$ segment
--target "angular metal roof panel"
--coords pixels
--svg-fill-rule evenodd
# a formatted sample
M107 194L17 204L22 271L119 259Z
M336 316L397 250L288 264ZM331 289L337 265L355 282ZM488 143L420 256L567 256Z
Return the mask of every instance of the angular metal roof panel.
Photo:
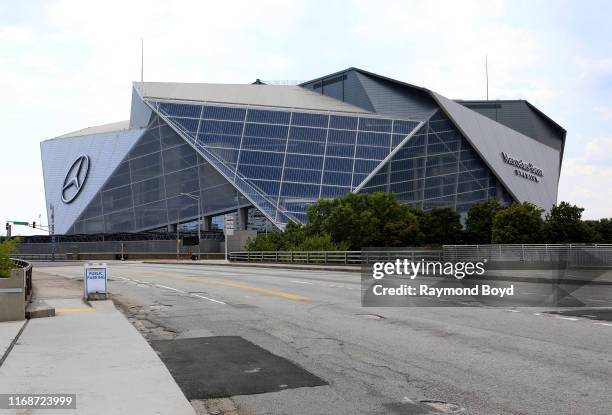
M432 96L470 142L483 159L515 198L521 201L528 201L548 210L556 203L560 164L559 151L552 148L497 122L439 94L432 92ZM537 183L527 179L520 175L520 169L505 162L502 153L515 159L530 163L543 170L543 177L539 177Z
M130 122L129 120L125 120L96 126L88 127L78 130L61 135L44 141L46 141L64 138L69 138L90 135L105 133L118 132L128 130Z
M244 105L268 107L279 107L297 109L370 114L370 112L361 108L324 95L315 93L299 86L243 84L178 83L157 82L135 82L134 85L142 99L188 101Z

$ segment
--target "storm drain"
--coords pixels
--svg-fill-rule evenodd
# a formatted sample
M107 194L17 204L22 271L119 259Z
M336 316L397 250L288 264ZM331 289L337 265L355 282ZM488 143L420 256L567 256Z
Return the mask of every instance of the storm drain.
M157 352L188 399L205 399L274 392L294 388L327 385L325 381L314 375L292 362L276 355L238 336L219 336L182 339L151 341L151 345Z

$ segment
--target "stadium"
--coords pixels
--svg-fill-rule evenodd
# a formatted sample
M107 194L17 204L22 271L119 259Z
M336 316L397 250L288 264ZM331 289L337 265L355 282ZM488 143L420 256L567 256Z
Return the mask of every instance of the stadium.
M402 203L425 210L447 206L463 214L475 203L494 198L506 205L514 201L528 201L548 211L555 204L566 133L564 129L526 100L482 101L452 100L430 90L356 68L351 68L295 85L272 85L258 80L252 84L208 84L140 82L133 83L130 119L68 133L40 143L48 217L56 235L105 234L148 232L174 232L178 229L193 229L201 222L203 231L212 230L221 215L235 213L238 230L283 229L288 222L306 223L306 207L321 198L333 198L352 192L392 191Z

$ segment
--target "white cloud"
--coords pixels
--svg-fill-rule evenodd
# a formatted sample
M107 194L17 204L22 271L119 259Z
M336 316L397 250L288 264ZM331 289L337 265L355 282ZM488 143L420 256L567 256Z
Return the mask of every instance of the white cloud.
M44 207L39 141L68 131L129 118L130 83L140 77L140 37L145 39L145 80L195 82L247 82L259 79L308 79L353 65L435 90L451 98L481 98L485 97L484 56L489 54L490 98L526 98L568 129L561 195L586 207L593 215L612 216L607 207L612 200L601 177L606 177L610 151L608 139L593 140L585 147L576 137L610 137L609 120L612 116L604 88L585 88L592 76L609 76L612 67L607 36L595 36L603 27L587 26L579 33L569 33L561 18L547 5L506 1L360 1L348 2L271 0L257 3L244 0L229 2L204 2L196 0L166 2L161 0L86 2L75 0L60 0L3 13L0 22L0 105L3 117L2 149L10 148L12 155L0 162L1 221L16 217L35 218ZM12 178L25 168L30 174L21 177L20 186L33 194L27 203L6 196L18 191ZM575 19L590 11L577 4L564 11ZM593 49L564 46L580 46L593 39L602 39ZM585 193L592 183L598 183L592 194ZM581 182L577 177L588 177L590 181Z
M586 144L585 156L577 158L566 158L563 163L559 189L558 201L569 201L585 208L584 217L590 219L598 219L604 217L612 217L612 210L610 206L612 198L612 145L612 139L593 139Z
M612 168L585 164L578 161L569 160L564 165L565 170L574 170L574 173L564 174L561 179L559 193L559 201L570 201L570 202L586 208L582 218L589 219L597 219L605 217L612 217L612 212L610 209L610 200L612 200L612 189L609 184L612 182Z
M596 138L591 140L587 142L586 147L586 160L588 160L592 163L607 163L612 167L612 137L607 137L605 138Z
M612 107L607 107L603 106L601 107L596 107L593 109L595 113L599 114L602 119L608 121L608 120L612 120Z

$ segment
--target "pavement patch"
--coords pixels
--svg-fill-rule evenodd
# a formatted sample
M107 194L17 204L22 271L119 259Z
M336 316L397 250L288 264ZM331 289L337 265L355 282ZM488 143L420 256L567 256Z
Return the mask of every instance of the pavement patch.
M276 355L238 336L216 336L184 339L164 340L156 340L150 342L168 368L188 399L205 399L266 393L295 388L327 385L328 383L292 362Z

